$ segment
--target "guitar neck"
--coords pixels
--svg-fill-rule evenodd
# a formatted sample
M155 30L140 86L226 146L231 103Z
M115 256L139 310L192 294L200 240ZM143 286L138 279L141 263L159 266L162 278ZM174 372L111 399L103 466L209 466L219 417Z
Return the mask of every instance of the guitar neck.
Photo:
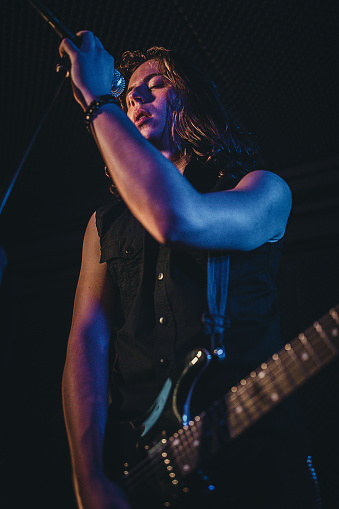
M339 352L339 304L321 318L278 352L274 354L270 360L264 363L256 370L250 373L248 377L242 380L227 393L225 400L229 417L229 431L232 438L236 437L257 421L309 379L334 358Z

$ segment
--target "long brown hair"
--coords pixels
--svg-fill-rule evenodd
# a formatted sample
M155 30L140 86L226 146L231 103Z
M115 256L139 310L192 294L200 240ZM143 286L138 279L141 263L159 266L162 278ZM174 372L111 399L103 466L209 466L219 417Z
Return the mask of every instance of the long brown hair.
M195 158L221 175L227 175L239 179L246 173L255 169L255 157L258 152L258 148L252 135L243 131L230 121L223 105L216 87L212 81L199 69L181 55L171 50L155 46L144 52L138 50L133 52L127 51L122 55L118 69L128 82L132 74L143 62L154 59L159 62L161 71L171 83L175 93L170 106L172 118L172 135L173 141L181 153L185 153L189 159ZM121 108L126 111L126 98L123 93L120 97Z

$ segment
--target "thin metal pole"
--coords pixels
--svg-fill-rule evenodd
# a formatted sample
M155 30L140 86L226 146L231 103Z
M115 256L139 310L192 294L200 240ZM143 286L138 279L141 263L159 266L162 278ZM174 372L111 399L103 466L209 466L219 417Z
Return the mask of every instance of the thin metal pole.
M32 137L22 158L18 166L11 177L9 183L5 188L2 193L0 199L0 216L13 188L16 181L19 176L23 166L32 147L37 137L46 118L51 110L53 105L59 94L67 76L67 74L62 77L61 83L59 83L56 93L53 95L52 99L47 106L37 127Z

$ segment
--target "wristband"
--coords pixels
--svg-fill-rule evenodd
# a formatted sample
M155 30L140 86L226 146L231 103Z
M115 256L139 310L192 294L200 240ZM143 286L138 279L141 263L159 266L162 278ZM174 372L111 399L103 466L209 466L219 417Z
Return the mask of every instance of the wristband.
M102 95L104 96L100 96L96 99L91 102L85 111L84 118L85 125L87 130L91 133L91 123L95 117L98 111L102 106L106 104L111 103L118 105L119 105L119 101L114 97L111 95Z

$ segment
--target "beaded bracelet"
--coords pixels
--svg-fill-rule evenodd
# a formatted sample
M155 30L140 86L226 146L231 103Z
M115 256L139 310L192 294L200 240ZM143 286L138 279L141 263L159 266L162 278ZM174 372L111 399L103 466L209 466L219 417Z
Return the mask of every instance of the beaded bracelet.
M85 111L84 118L85 125L87 130L91 133L91 123L95 117L96 113L102 106L106 104L111 103L119 105L119 103L117 99L111 95L104 95L100 96L91 102Z

